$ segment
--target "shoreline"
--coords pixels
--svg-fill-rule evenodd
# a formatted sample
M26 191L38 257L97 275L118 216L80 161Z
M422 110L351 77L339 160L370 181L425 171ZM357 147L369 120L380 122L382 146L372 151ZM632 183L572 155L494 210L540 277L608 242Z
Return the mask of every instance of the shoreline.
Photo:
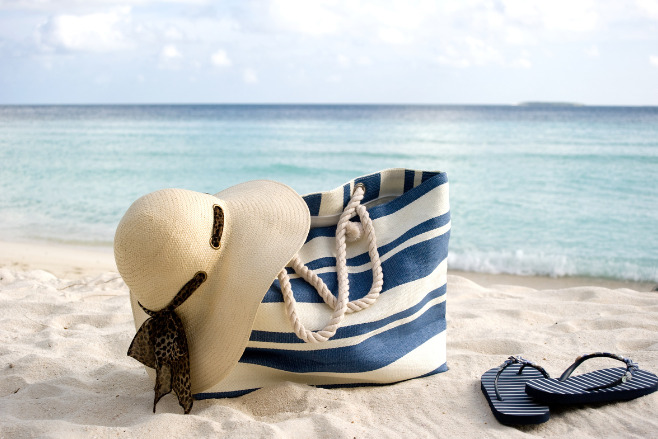
M25 271L37 269L47 271L60 278L66 278L77 279L83 277L97 275L107 272L117 272L112 246L89 246L48 242L44 243L39 243L20 241L0 241L0 267L6 267ZM645 292L654 291L658 286L655 282L640 282L581 276L558 277L540 276L528 276L508 274L495 274L448 269L448 274L455 275L465 278L482 286L489 287L497 285L512 285L532 288L538 290L549 290L588 286L604 287L610 289L618 289L622 288Z

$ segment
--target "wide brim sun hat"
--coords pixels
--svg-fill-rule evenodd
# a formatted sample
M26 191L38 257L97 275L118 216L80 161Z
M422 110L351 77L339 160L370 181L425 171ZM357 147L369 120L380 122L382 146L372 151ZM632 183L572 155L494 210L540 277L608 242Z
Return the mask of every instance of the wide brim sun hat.
M114 250L117 268L130 290L130 297L136 328L140 327L149 317L141 308L156 312L166 307L183 287L200 272L205 272L206 279L175 311L183 324L189 350L191 392L195 394L210 388L229 374L238 362L247 344L258 307L273 281L302 246L310 229L310 215L306 202L291 188L278 182L259 180L239 184L213 195L178 189L164 189L141 197L131 205L118 225L114 242ZM224 216L218 230L217 212Z

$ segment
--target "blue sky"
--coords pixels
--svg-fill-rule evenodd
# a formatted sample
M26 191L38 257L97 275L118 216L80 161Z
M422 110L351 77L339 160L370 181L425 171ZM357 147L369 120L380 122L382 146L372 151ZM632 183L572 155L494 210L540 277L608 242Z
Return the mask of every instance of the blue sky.
M0 0L0 104L29 103L381 103L512 104L529 100L577 102L594 105L658 105L658 0L451 0L447 1L277 0L209 1L91 0Z

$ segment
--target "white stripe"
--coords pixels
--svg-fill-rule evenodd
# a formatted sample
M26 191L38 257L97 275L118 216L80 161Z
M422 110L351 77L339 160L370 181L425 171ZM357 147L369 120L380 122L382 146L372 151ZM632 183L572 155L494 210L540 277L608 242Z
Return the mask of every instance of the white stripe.
M421 171L415 171L414 180L414 187L416 187L420 185L422 180L422 176L423 172Z
M417 377L433 371L446 362L445 353L445 345L446 341L445 331L435 336L400 359L382 368L372 371L357 373L298 373L282 371L264 366L243 363L239 363L229 376L216 386L204 391L204 393L227 392L258 388L287 381L315 385L353 384L360 383L387 383L400 381Z
M447 283L447 261L443 260L430 275L405 284L400 285L385 292L378 299L376 304L369 308L356 313L346 314L342 326L347 326L377 321L416 305L431 291ZM292 332L292 327L286 316L284 303L260 303L252 330L272 332ZM302 323L308 328L315 328L322 327L331 313L329 306L323 303L304 303L298 302L296 306Z
M268 342L250 341L247 346L255 348L288 350L293 351L313 351L319 348L324 349L328 349L339 348L357 345L369 338L411 322L421 316L430 308L445 301L445 294L428 302L419 310L415 313L403 319L399 319L367 333L356 336L337 339L333 338L319 345L314 343L274 343Z

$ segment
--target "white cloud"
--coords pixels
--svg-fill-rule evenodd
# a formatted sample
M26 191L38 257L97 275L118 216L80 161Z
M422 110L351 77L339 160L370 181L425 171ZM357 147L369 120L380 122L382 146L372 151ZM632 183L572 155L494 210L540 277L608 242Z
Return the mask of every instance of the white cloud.
M510 63L510 67L517 68L530 69L532 66L532 64L528 59L524 58L520 58L516 59Z
M498 50L483 40L467 36L466 41L468 52L475 65L484 65L494 63L502 63L503 60L502 56Z
M248 84L255 84L259 82L259 80L256 71L250 68L246 68L243 72L243 81Z
M636 4L639 9L644 13L650 17L650 18L658 20L658 0L636 0Z
M159 58L158 67L162 69L168 69L175 70L181 67L181 62L183 57L181 53L175 45L171 44L165 44L160 51Z
M598 10L598 4L593 0L553 0L549 1L535 0L502 0L503 9L506 20L523 24L525 27L553 31L587 32L596 29L599 24L600 16Z
M179 41L184 39L184 36L180 29L179 29L175 26L170 26L166 28L163 35L165 39L169 40L170 41Z
M486 42L482 40L472 37L467 37L458 43L460 46L451 45L446 47L444 51L438 58L438 63L456 67L482 66L492 64L501 64L505 61L498 50Z
M232 62L225 51L220 49L211 55L211 63L218 67L228 67L232 65Z
M163 47L160 53L161 58L167 60L171 60L180 58L182 56L176 46L172 44L168 44Z
M459 57L452 57L443 55L437 56L437 61L439 64L446 65L451 67L464 68L468 67L472 64L465 58Z
M412 42L413 38L407 33L400 30L400 29L393 27L384 27L379 29L378 35L381 40L387 43L394 44L404 44Z
M271 0L270 7L270 12L275 20L282 26L291 30L311 35L334 34L339 28L341 17L331 10L331 4L336 2L317 0Z
M351 60L346 56L342 54L338 54L337 59L338 65L342 68L349 68L351 65Z
M505 27L504 34L504 41L511 45L523 46L527 45L536 44L537 41L535 36L529 31L515 26L511 25Z
M600 53L597 45L592 45L591 47L586 50L585 49L585 53L588 57L593 58L598 58L600 55Z
M5 0L0 2L0 10L15 10L19 9L23 10L44 11L78 10L86 11L100 7L133 6L146 6L150 4L166 3L183 4L191 5L194 4L201 5L210 3L210 0L92 0L94 1L86 0Z
M658 56L654 55L650 55L652 56L649 56L649 60L650 64L654 66L654 67L658 67Z
M363 66L368 66L372 65L372 61L370 57L361 55L362 56L357 57L356 62L358 65Z
M75 15L63 14L54 16L37 28L37 38L42 48L52 50L78 51L89 52L108 52L132 48L133 44L128 35L130 31L131 13L130 8L121 8L110 12Z

